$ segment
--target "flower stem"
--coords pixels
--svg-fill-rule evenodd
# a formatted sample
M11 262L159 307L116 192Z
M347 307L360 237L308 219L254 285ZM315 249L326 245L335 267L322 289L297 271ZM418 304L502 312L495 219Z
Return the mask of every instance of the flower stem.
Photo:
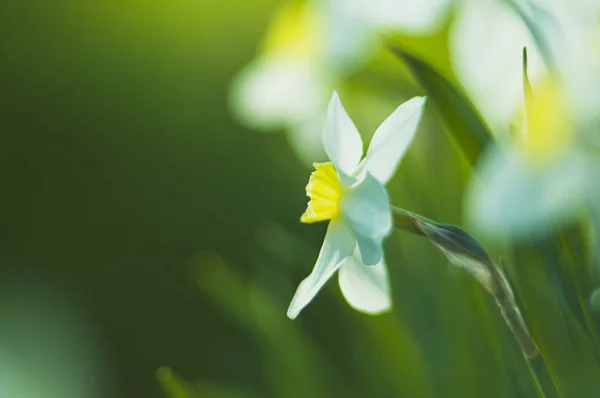
M550 398L561 397L560 390L548 368L547 364L530 334L519 309L507 279L501 269L490 258L483 248L473 237L463 230L453 225L439 223L403 209L392 206L392 210L395 228L428 238L431 243L443 252L450 262L465 269L476 278L495 300L506 323L519 345L525 358L539 393L541 397Z

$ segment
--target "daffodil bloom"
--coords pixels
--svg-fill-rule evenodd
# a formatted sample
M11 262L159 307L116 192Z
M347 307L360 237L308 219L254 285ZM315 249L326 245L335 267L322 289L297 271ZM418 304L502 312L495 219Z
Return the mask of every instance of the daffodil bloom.
M581 86L589 87L589 78L597 79L595 71L583 71L591 65L591 57L596 55L596 44L586 43L592 30L597 29L600 6L599 1L547 0L466 0L458 3L456 16L449 32L450 57L454 72L496 137L505 138L509 133L509 124L522 104L522 80L521 57L523 47L527 47L529 62L528 74L533 82L544 80L549 68L560 68L564 73L562 78L568 79L567 86L575 88ZM595 94L586 95L585 102L597 102ZM555 65L546 65L544 61L551 61ZM529 18L529 27L523 17ZM539 48L540 41L544 48Z
M343 7L354 13L359 24L363 24L370 25L373 30L400 30L414 34L427 34L438 29L449 13L452 6L455 0L421 0L417 1L411 0L327 0L333 3L340 3L339 8Z
M268 29L257 56L242 69L232 80L230 91L230 103L232 111L239 120L248 126L259 131L285 131L292 148L300 159L310 164L315 159L324 155L319 132L325 117L324 110L333 87L340 85L346 76L367 64L381 47L378 35L384 30L405 30L421 33L427 33L438 27L448 7L441 7L452 0L421 0L417 2L406 0L309 0L286 2L277 12Z
M499 140L498 144L488 148L478 165L476 174L466 194L466 213L474 226L480 228L480 233L496 236L508 233L515 238L526 238L552 231L554 225L568 220L578 213L586 202L594 202L590 195L598 166L586 147L597 108L598 62L592 62L595 52L594 31L598 31L593 16L598 14L598 6L543 0L533 6L527 2L518 3L524 7L521 11L530 17L542 42L547 43L546 56L551 62L547 67L541 64L541 55L536 53L531 33L516 13L500 3L487 0L471 4L458 22L453 32L458 74ZM529 56L528 74L533 86L533 96L524 103L523 98L523 80L520 49L526 44ZM509 124L513 124L513 136L508 136ZM517 125L511 123L515 114L519 115ZM492 25L481 23L493 19Z
M322 39L325 35L325 26L322 8L313 3L288 2L284 4L278 11L268 29L257 57L245 66L234 78L231 84L230 101L232 110L238 119L250 127L260 131L270 131L285 130L291 145L300 159L307 161L324 156L318 132L323 120L327 98L333 87L333 75Z
M300 218L303 223L329 221L325 239L312 273L300 284L288 309L288 316L293 319L314 297L332 275L339 270L339 284L343 294L350 306L361 312L377 314L387 310L391 305L389 282L383 256L382 243L391 231L392 223L389 199L385 185L394 173L402 157L413 138L421 115L425 97L416 97L399 106L379 127L374 135L366 155L363 160L363 145L359 133L340 102L338 95L334 93L328 106L323 138L323 146L331 162L314 164L315 170L310 177L306 192L310 199L306 211Z
M489 148L478 166L478 175L471 185L466 198L467 214L475 225L485 232L495 235L507 232L514 237L527 237L533 234L538 235L551 230L550 226L571 217L585 201L591 181L590 159L576 141L576 125L571 108L559 83L555 78L550 77L539 85L534 97L527 107L526 120L517 132L517 136L510 142Z

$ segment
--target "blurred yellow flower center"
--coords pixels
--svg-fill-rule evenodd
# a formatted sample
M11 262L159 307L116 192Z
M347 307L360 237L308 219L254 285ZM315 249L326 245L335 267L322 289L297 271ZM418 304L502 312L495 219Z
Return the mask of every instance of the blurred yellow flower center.
M542 165L555 160L565 153L572 143L573 139L573 128L567 103L557 78L547 78L535 93L533 100L527 106L527 128L521 143L528 160L535 165Z
M337 173L332 163L329 162L325 163L313 163L315 170L310 176L308 185L306 187L306 195L310 198L306 210L299 220L304 223L313 223L328 220L334 218L338 215L338 203L342 194L342 190Z
M274 54L311 59L318 55L323 35L322 32L322 25L318 12L303 2L291 2L285 4L279 11L269 27L263 43L263 54L268 55Z

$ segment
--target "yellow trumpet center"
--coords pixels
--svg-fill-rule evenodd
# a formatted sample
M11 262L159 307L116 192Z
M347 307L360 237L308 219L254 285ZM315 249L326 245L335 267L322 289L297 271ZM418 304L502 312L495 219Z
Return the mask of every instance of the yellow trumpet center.
M328 220L334 218L338 215L338 203L343 191L336 171L332 163L329 162L325 163L313 163L315 171L311 173L306 189L306 195L310 198L306 210L299 220L304 223L313 223Z
M574 134L567 102L563 92L557 79L550 77L544 81L527 108L528 127L521 143L527 157L535 165L545 164L557 159L566 152L573 142Z
M275 54L312 59L320 53L321 47L321 39L324 35L323 28L324 24L318 11L305 2L288 2L278 12L276 16L271 23L263 42L262 49L264 55L271 55Z

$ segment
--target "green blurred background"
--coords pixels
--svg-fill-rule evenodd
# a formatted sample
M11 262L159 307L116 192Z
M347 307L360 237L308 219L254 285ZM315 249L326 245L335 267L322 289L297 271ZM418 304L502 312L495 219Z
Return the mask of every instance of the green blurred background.
M0 197L0 286L8 303L14 303L13 334L0 333L0 349L34 367L37 358L29 343L34 340L40 347L56 345L45 331L61 320L41 304L56 300L56 313L73 313L70 332L83 336L90 353L80 361L98 364L89 371L89 397L342 397L526 397L535 395L527 366L493 302L469 276L448 266L447 260L422 239L396 231L386 244L395 305L394 312L373 318L350 310L333 280L295 322L286 318L285 311L299 281L312 270L326 226L299 224L307 199L303 193L310 169L296 158L283 134L258 134L238 125L227 110L230 79L253 55L277 0L215 2L199 1L153 2L3 2L0 6L0 163L2 190ZM470 170L428 110L416 139L390 186L392 203L444 222L461 224L461 195ZM564 388L575 396L592 396L587 374L598 369L570 361L589 349L569 346L565 322L547 279L539 279L525 298L525 310L538 310L539 328L533 331L562 364L556 370L567 376ZM362 94L348 100L348 110L361 131L369 133L403 100L422 93L400 64L390 64L385 83L373 82L368 74L351 79L346 88ZM30 302L37 322L24 322L19 313ZM27 331L34 334L27 345L16 336ZM70 367L55 371L67 374L76 379ZM537 267L528 278L542 277ZM491 254L507 254L491 246Z

